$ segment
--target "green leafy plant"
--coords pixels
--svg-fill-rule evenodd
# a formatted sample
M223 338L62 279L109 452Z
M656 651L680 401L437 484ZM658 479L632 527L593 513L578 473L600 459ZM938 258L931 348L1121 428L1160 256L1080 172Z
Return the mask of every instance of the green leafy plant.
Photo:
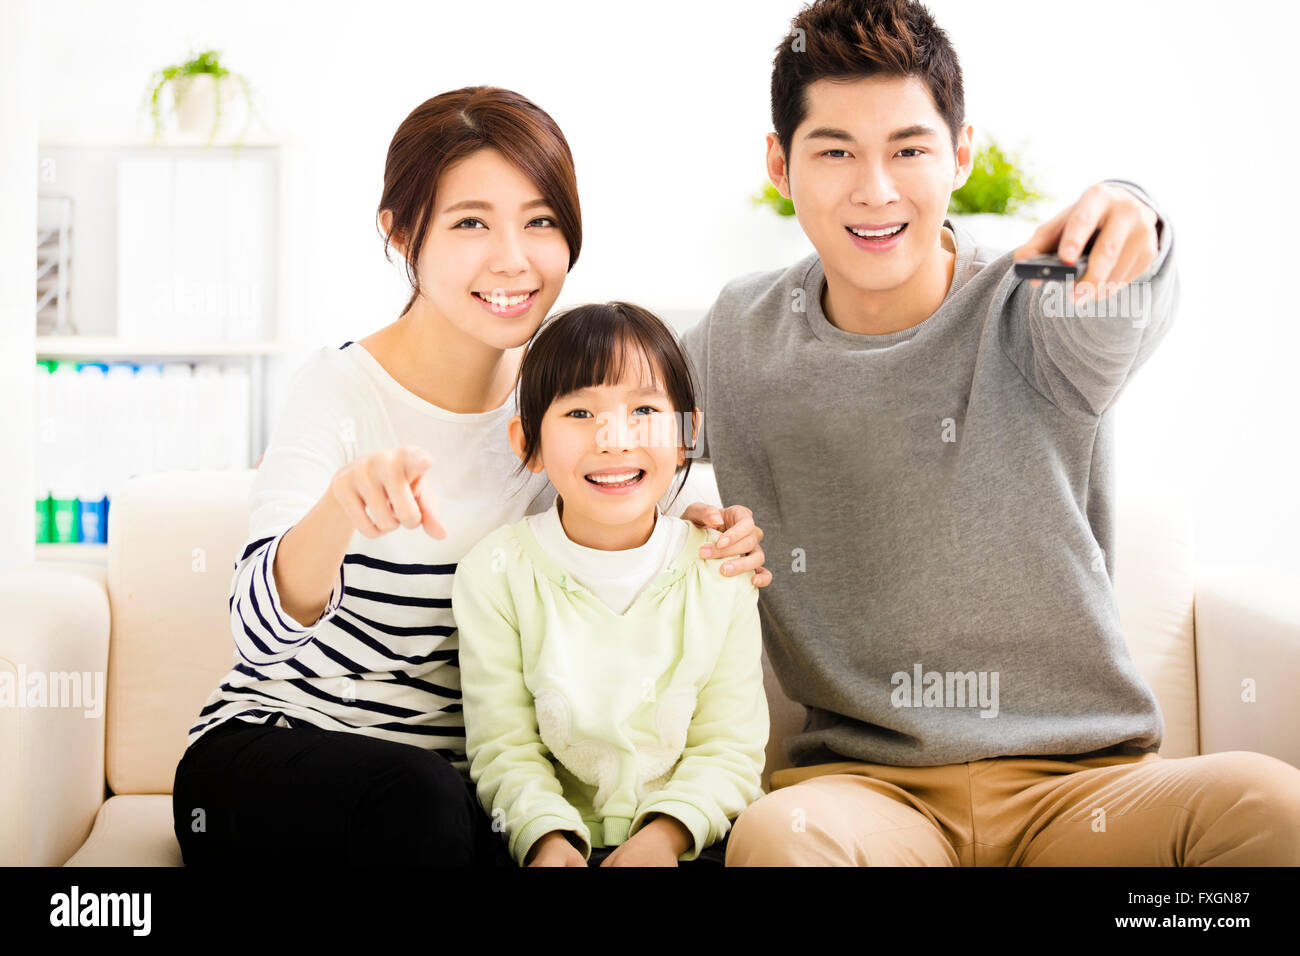
M756 194L750 196L751 200L755 205L766 206L772 209L781 216L793 216L795 212L793 202L782 195L770 181Z
M194 76L210 74L218 88L215 98L216 108L209 143L214 139L221 120L221 98L219 86L224 77L232 77L240 83L248 108L248 116L244 128L236 139L237 146L249 126L255 111L251 86L244 75L230 71L220 61L221 52L214 50L207 50L193 55L183 63L162 68L151 75L148 96L149 107L153 125L154 140L156 144L162 131L161 94L166 84L172 84L174 102L177 107L183 102Z
M971 174L963 186L952 193L948 210L949 214L959 215L985 213L1008 215L1016 212L1022 207L1050 198L1038 191L1036 187L1020 169L1018 157L1001 149L996 142L991 141L977 152Z

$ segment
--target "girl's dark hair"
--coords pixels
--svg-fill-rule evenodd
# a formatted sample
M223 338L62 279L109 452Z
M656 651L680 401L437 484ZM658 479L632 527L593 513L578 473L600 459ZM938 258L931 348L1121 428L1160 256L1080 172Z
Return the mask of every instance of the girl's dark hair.
M924 81L937 110L948 127L954 153L965 112L962 72L955 49L927 9L915 0L817 0L795 16L789 33L776 48L771 79L771 108L773 127L785 156L789 157L794 133L808 113L804 90L818 79L853 79L872 76L899 77L915 76Z
M443 93L420 104L399 126L390 144L385 165L383 190L376 216L386 259L391 235L407 237L406 273L413 290L402 315L410 309L420 293L416 269L440 178L447 168L482 148L496 148L532 181L555 212L557 224L569 247L569 269L577 262L582 240L581 217L573 160L567 141L552 118L528 99L515 92L495 87L473 86ZM386 208L393 214L390 235L385 235L377 220Z
M518 405L523 434L524 454L515 474L523 472L540 451L542 419L553 402L572 392L594 386L619 384L626 361L635 361L636 352L645 357L653 376L653 385L667 393L678 421L687 427L678 429L679 447L694 450L696 436L689 431L696 402L690 363L672 330L650 311L624 301L576 306L552 317L539 328L528 344L518 375ZM692 457L688 453L678 488L669 504L676 499L689 474Z

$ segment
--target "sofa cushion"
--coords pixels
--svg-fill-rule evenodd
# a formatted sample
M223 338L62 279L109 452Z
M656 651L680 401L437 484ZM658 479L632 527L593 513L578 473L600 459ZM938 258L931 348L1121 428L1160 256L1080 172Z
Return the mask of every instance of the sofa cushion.
M114 794L170 794L176 768L185 749L188 730L195 723L205 700L236 660L227 601L235 563L248 531L248 502L254 472L170 472L138 476L124 483L108 514L108 588L111 613L105 762L108 785Z
M183 866L181 851L173 830L172 799L170 795L120 795L111 797L101 807L90 835L84 845L64 864L71 867Z

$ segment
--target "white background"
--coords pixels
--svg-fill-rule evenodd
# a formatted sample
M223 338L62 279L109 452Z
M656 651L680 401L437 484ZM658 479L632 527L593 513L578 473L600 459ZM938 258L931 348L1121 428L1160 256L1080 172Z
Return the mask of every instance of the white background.
M398 124L419 102L446 89L480 83L515 88L553 114L575 152L584 217L584 247L559 305L619 297L665 311L678 326L694 322L733 275L787 264L803 241L772 214L751 208L747 196L762 184L771 55L800 4L795 0L609 2L324 3L45 0L39 4L38 128L42 138L117 137L148 131L139 107L152 70L184 59L190 48L222 49L228 66L251 77L270 130L295 144L290 177L289 329L296 350L359 338L393 320L408 294L396 269L385 263L373 224L387 146ZM1263 562L1299 570L1300 508L1296 507L1298 314L1291 290L1296 145L1295 4L1283 2L980 2L936 0L928 4L956 46L965 75L968 120L1021 152L1054 199L1046 215L1073 201L1088 184L1111 176L1137 181L1163 204L1175 229L1183 296L1176 327L1120 400L1121 482L1191 499L1200 560Z

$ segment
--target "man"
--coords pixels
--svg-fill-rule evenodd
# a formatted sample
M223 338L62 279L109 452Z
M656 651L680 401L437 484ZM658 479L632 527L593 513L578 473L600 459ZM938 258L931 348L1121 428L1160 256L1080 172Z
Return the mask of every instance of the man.
M730 835L727 865L1300 864L1300 771L1275 758L1241 751L1170 760L1156 754L1165 730L1155 698L1127 652L1113 592L1113 418L1115 399L1167 332L1179 302L1171 226L1147 193L1130 183L1099 182L1012 253L989 252L944 219L950 196L971 171L973 128L965 120L960 66L947 38L922 6L908 0L820 0L800 13L774 59L769 178L792 203L817 253L788 269L734 280L684 341L701 380L702 457L712 460L723 500L746 501L754 510L773 579L760 596L766 648L785 691L808 710L804 728L785 742L795 766L772 774L772 791L743 812ZM1014 260L1049 251L1072 263L1095 234L1078 303L1058 286L1015 278Z

